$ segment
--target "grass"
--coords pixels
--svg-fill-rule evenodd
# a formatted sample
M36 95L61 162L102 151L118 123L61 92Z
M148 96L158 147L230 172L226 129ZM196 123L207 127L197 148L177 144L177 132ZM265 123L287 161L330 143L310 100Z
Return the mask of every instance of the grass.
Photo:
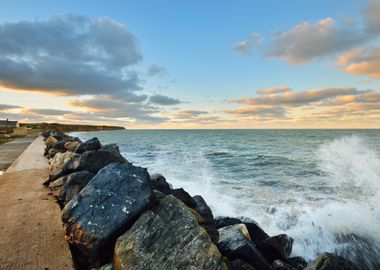
M11 141L14 139L12 138L0 138L0 145Z

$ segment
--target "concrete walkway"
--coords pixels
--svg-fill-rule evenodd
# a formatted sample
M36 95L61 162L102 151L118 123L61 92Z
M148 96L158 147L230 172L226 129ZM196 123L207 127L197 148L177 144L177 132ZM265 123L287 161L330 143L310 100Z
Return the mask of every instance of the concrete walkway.
M30 144L35 138L37 136L32 134L22 138L17 138L10 142L3 144L0 145L0 171L5 171L20 155Z
M59 269L57 270L73 269L71 255L67 244L64 238L64 234L60 217L60 210L58 206L54 201L53 197L48 195L49 190L41 184L48 177L48 165L47 160L43 157L44 145L41 135L33 141L30 145L0 178L0 269Z

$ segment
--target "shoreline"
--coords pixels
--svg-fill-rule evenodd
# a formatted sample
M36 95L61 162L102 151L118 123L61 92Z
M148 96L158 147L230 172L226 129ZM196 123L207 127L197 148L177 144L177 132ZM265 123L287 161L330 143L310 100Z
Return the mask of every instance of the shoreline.
M293 239L284 234L269 236L255 221L244 218L222 217L214 217L211 210L201 196L192 197L182 188L173 189L163 175L149 175L146 169L134 166L121 156L117 145L102 145L96 137L84 142L62 133L44 133L47 147L45 153L50 159L51 172L45 184L49 186L62 208L62 219L65 228L66 240L70 243L75 259L79 264L79 269L89 269L93 266L97 269L138 269L135 265L151 265L147 269L160 269L151 267L156 265L152 258L146 258L146 244L152 241L156 249L150 250L149 254L159 260L156 254L162 252L165 244L171 237L160 239L158 244L155 238L165 233L165 226L171 226L174 221L172 234L191 233L198 231L207 236L202 245L207 245L215 251L208 257L194 246L188 248L203 258L196 268L179 268L183 269L262 269L268 270L277 269L332 269L317 266L322 263L329 265L345 265L347 269L357 269L352 263L334 254L324 253L312 262L307 262L301 257L288 258L292 251ZM166 207L165 212L169 215L178 208L182 214L173 216L161 229L150 227L150 219L162 218L160 209ZM132 202L144 195L146 200L137 205L116 204L117 201L133 197L137 192L138 196ZM189 212L194 224L193 230L183 228L178 223L186 216L185 212ZM121 184L125 179L132 183L136 181L145 185L132 193ZM167 259L173 263L179 261L175 255L169 254ZM156 232L151 238L145 239L145 230ZM181 263L189 264L192 258L181 256ZM169 250L187 243L177 240ZM214 265L205 268L203 264L208 259L212 260ZM88 214L88 208L95 207L93 214ZM141 246L137 251L135 245ZM134 246L128 246L131 241ZM91 160L97 161L95 165ZM101 201L101 205L96 204Z
M22 223L21 234L37 220L56 231L47 238L41 235L41 230L33 233L43 247L38 247L35 255L38 261L46 258L44 247L54 252L58 258L62 248L66 246L61 266L48 269L73 269L90 269L115 270L128 269L218 269L295 270L359 269L349 261L330 253L323 253L312 262L307 262L301 257L289 257L292 251L293 239L284 234L270 236L253 220L240 217L215 217L207 203L201 196L191 196L181 188L173 189L162 174L149 175L146 169L132 165L120 153L116 144L102 145L96 137L84 142L60 132L43 132L44 143L41 136L35 139L28 148L14 163L6 174L0 177L0 192L7 193L11 188L4 188L3 179L16 177L30 193L38 193L40 201L46 204L36 217L30 217ZM27 252L20 250L18 257L22 258L20 262L7 253L15 252L18 238L6 231L8 243L3 243L9 248L2 251L3 265L17 265L27 260ZM9 219L4 219L1 227L9 227ZM11 221L20 223L21 217L13 217ZM33 244L28 238L23 245ZM4 209L11 211L10 206L5 204ZM46 212L52 213L52 217L46 218ZM14 186L14 194L21 195ZM44 144L46 145L44 156L48 159L43 158ZM1 197L3 204L7 197ZM61 214L56 203L62 208ZM26 177L32 182L26 183ZM50 188L50 192L42 183ZM33 183L33 188L27 185ZM58 245L60 249L54 249Z

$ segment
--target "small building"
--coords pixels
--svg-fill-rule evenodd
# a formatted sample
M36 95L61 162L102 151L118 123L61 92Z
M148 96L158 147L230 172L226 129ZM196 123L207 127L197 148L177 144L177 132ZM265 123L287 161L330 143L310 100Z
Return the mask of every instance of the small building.
M7 120L0 120L0 127L12 127L14 128L19 127L19 122L17 121L9 121L9 119L5 119Z
M5 119L7 120L0 120L0 134L7 134L15 137L19 137L26 136L28 133L27 127L25 126L20 127L19 122L17 121L9 121L9 119Z

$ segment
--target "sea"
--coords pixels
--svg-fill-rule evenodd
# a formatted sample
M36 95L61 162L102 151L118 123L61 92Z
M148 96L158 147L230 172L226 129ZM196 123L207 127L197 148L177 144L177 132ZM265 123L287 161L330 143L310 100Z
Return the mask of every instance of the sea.
M103 144L117 143L123 156L136 166L146 167L150 174L160 173L176 188L182 187L192 195L200 194L210 206L215 216L246 217L256 221L269 235L286 233L294 239L292 256L302 256L310 262L323 252L331 252L336 253L356 263L360 269L380 269L380 130L341 130L331 129L329 130L129 130L70 133L84 141L96 136Z

